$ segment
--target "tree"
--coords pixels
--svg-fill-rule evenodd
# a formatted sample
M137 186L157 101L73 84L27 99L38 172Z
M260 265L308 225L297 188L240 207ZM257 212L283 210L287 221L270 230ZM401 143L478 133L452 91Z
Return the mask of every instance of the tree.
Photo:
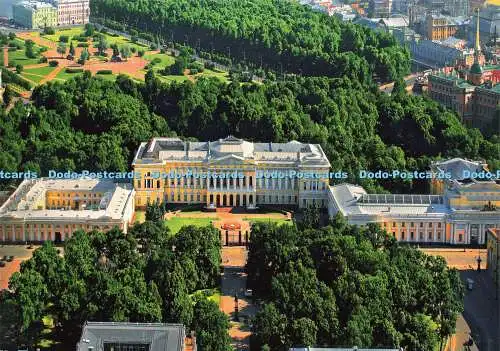
M67 50L66 45L62 44L60 44L61 45L58 45L57 49L57 53L58 53L62 56L60 57L64 57L64 54L65 56Z
M126 60L131 56L130 46L129 48L129 46L125 44L120 47L120 53L122 58Z
M230 338L228 334L229 322L227 317L224 313L220 311L216 303L203 297L195 303L194 310L193 327L196 332L197 338L197 343L202 350L217 351L227 351L231 350Z
M25 55L29 58L35 58L36 56L34 52L34 47L35 43L32 40L28 39L29 40L25 40Z
M110 46L113 51L113 52L112 56L115 57L119 56L120 52L119 51L118 45L116 43L112 43L114 44L110 44L112 45Z
M98 43L97 47L98 51L98 54L105 57L106 51L108 48L108 44L104 37L103 38L102 37Z
M12 100L12 99L14 96L14 92L10 86L11 85L7 85L3 94L3 99L4 105L8 106Z
M69 55L71 55L71 57L74 57L75 55L75 49L73 43L73 41L70 42Z
M82 50L79 61L78 62L79 64L84 65L87 60L88 60L90 56L87 49L85 47L84 50Z
M148 203L146 207L146 211L145 216L146 220L149 221L157 222L162 220L165 213L165 212L162 207L162 203L161 205L158 201L153 202L155 203Z

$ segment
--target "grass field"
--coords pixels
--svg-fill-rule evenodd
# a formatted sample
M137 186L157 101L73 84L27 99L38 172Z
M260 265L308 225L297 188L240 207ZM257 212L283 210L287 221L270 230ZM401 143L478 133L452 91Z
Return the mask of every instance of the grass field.
M166 54L156 53L158 54L149 53L145 55L144 54L144 59L149 60L147 61L152 61L156 58L162 59L161 60L161 62L156 64L154 67L159 69L161 68L162 69L166 67L166 66L170 66L175 63L175 59L171 56Z
M172 234L178 233L180 229L184 226L192 225L199 226L205 226L210 225L212 221L218 220L219 219L214 217L212 218L192 218L178 217L174 217L166 221L166 225L170 230Z
M58 30L52 35L42 35L42 38L43 37L54 42L58 42L59 41L59 37L63 35L67 36L71 38L74 36L78 36L84 31L83 27L74 27L70 28ZM67 44L68 44L69 47L69 41Z
M275 223L279 225L285 224L290 225L294 222L293 221L281 218L272 218L252 217L245 217L244 220L246 220L250 222L251 223Z
M11 62L15 61L16 64L20 64L24 66L28 65L37 64L39 63L39 60L41 56L37 56L36 58L30 58L26 57L24 48L23 50L18 50L9 52L8 54L9 62Z
M216 77L220 79L225 82L229 82L229 76L228 72L215 71L208 69L204 69L204 71L193 76L197 78L202 77Z
M42 67L27 69L24 70L23 73L27 73L37 75L45 76L51 73L55 68L56 67L46 66L44 67Z
M65 69L64 69L60 71L55 78L60 80L64 80L65 81L82 74L84 73L66 73Z

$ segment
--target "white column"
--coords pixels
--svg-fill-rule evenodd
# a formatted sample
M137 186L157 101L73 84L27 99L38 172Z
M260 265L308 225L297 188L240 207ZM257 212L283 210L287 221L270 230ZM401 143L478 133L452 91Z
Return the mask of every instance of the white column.
M246 175L246 190L249 191L250 189L249 181L250 177L249 175ZM248 201L247 204L248 206Z
M5 243L6 237L6 229L5 225L2 224L1 226L2 228L2 241L4 241Z
M433 235L433 240L435 241L437 240L436 233L436 228L437 224L435 227L434 225L432 229Z

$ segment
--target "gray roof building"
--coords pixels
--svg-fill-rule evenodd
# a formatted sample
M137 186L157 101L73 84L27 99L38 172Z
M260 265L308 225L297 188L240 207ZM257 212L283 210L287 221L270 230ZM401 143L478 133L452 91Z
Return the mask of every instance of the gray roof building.
M185 329L182 324L142 323L114 322L86 322L83 329L80 341L77 345L76 351L123 351L127 350L142 351L184 351Z

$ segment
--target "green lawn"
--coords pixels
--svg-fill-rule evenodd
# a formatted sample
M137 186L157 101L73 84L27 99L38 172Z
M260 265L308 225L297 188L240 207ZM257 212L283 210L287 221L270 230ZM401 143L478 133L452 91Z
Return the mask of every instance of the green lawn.
M51 73L55 68L56 67L46 66L44 67L40 67L28 69L26 69L22 72L25 73L26 73L38 75L45 76Z
M30 74L30 73L23 72L21 75L28 80L29 80L36 83L40 83L41 79L42 81L44 77L39 75Z
M117 75L113 74L106 74L108 75L100 74L96 74L93 76L106 80L115 82Z
M153 67L157 67L162 69L175 63L175 59L172 56L165 54L158 53L158 54L149 53L144 55L144 59L149 60L147 61L152 61L156 58L162 59L161 60L161 62L154 65L156 66Z
M201 226L205 226L210 225L212 221L218 220L219 219L214 217L212 218L196 218L178 217L174 217L165 222L167 226L170 230L172 234L178 233L180 229L184 226L190 225Z
M203 290L200 290L196 291L192 294L191 295L192 297L197 296L204 296L208 298L208 299L217 303L217 305L219 305L221 296L220 291L217 289L207 289Z
M28 65L37 64L39 63L39 60L41 56L37 56L36 58L30 58L26 57L24 48L21 50L12 51L8 52L9 63L10 62L14 61L17 63L15 64L20 64L24 66Z
M43 37L54 42L58 42L59 41L59 37L64 35L67 36L71 38L75 36L79 36L84 30L84 28L82 27L73 27L71 28L57 30L54 35L40 35ZM68 44L69 47L69 41L67 44Z
M197 78L202 77L216 77L227 83L228 81L229 83L229 76L228 72L215 71L208 69L204 69L204 71L193 76Z
M160 80L168 83L173 82L183 82L188 80L190 79L186 76L174 75L169 75L165 76L161 75L157 75L157 76Z
M244 220L246 220L252 223L275 223L279 225L286 224L290 225L294 222L293 221L281 218L271 218L253 217L245 217Z
M82 74L84 73L67 73L64 68L63 70L60 71L55 78L58 79L63 80L65 81Z

